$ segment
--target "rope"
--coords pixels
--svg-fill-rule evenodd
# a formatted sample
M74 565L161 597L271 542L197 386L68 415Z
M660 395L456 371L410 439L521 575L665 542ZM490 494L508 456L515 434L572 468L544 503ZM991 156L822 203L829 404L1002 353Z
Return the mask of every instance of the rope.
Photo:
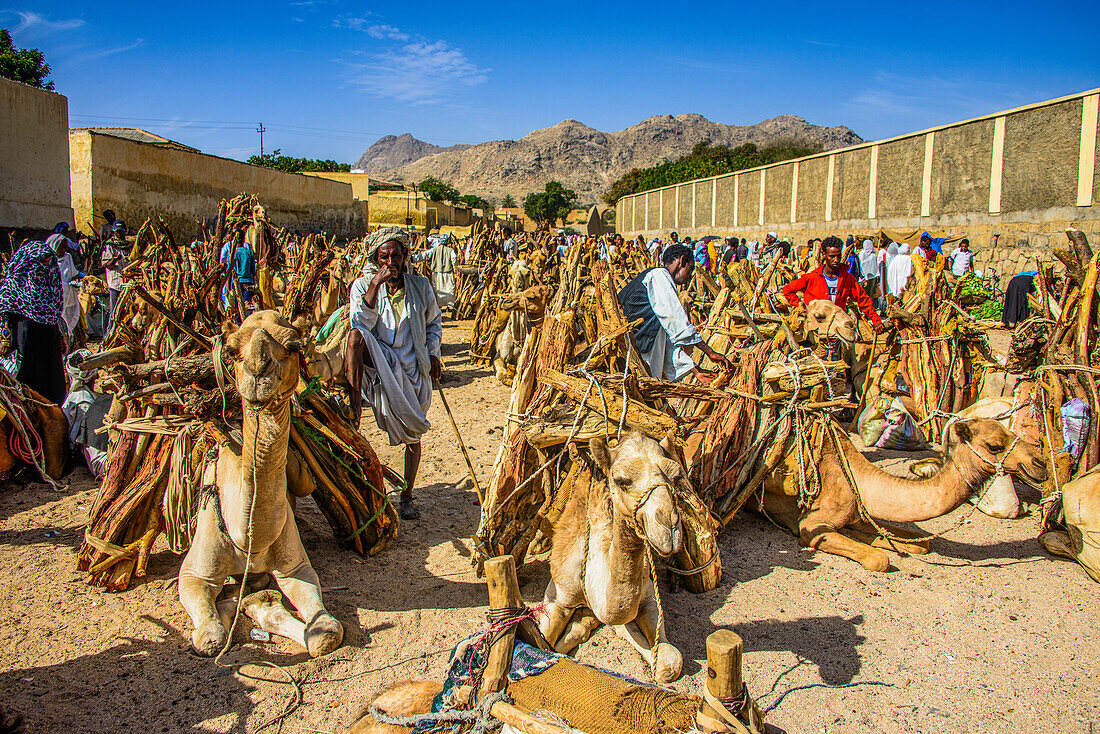
M58 407L53 404L27 395L21 384L8 373L0 368L0 403L8 413L8 418L16 430L12 432L9 441L9 447L17 457L34 466L42 479L58 492L64 488L46 472L41 438L35 430L23 405L27 402L46 407ZM11 441L17 434L23 445Z
M466 724L473 725L468 734L480 734L500 728L504 723L491 715L491 707L498 702L512 702L504 691L486 694L476 708L469 710L453 710L420 714L409 716L390 716L373 704L370 708L370 713L379 722L387 725L410 728L418 730L440 728L448 724Z

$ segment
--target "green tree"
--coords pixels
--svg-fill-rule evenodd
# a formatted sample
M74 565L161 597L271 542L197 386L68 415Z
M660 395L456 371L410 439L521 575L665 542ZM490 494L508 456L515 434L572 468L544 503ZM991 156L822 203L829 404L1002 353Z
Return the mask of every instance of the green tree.
M798 140L776 141L765 149L758 149L754 143L746 143L735 148L723 146L712 146L708 140L696 144L691 153L676 160L643 169L635 168L614 182L603 198L605 202L613 206L623 196L701 178L723 174L809 155L821 151L821 146L810 142Z
M276 149L271 153L260 156L253 156L248 159L247 163L293 173L305 171L310 172L350 172L350 164L340 164L330 159L325 160L289 157L281 155L281 149Z
M46 78L51 74L50 66L45 62L43 53L37 49L16 49L8 30L0 28L0 76L37 87L50 90L54 90L54 84Z
M458 197L457 202L473 209L480 209L488 211L492 211L494 207L485 199L476 195L469 194Z
M558 219L564 220L568 215L577 197L575 192L566 188L556 181L551 181L546 184L544 193L530 193L525 197L523 207L525 214L541 226L553 227Z
M434 177L428 177L420 182L417 187L418 190L426 194L429 199L437 202L444 201L453 203L459 200L461 194L454 187Z
M506 194L502 200L501 204L501 208L512 208L516 207L516 201L510 194Z

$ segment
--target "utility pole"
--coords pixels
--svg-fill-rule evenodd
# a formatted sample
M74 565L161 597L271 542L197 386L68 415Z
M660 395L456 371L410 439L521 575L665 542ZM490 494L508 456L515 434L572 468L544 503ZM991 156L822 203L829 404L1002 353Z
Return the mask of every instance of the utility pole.
M258 124L258 130L260 137L260 155L262 158L264 154L263 143L263 134L266 130L262 122Z

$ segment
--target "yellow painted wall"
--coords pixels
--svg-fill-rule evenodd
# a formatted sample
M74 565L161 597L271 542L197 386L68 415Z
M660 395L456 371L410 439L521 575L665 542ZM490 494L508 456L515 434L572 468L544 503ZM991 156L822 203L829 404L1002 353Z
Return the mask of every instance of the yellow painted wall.
M74 130L69 133L69 157L70 189L78 223L85 230L91 221L97 230L102 223L99 213L108 207L133 227L152 215L163 217L177 238L189 238L197 234L199 220L216 216L218 201L244 193L257 194L271 221L278 225L307 232L319 227L327 233L345 237L361 236L367 231L367 203L354 200L350 184L264 168L214 156L121 139L84 130Z
M304 175L318 177L349 184L351 185L354 198L365 201L368 199L370 179L370 175L365 173L323 172L302 172Z
M1051 247L1064 244L1064 229L1074 226L1100 241L1100 134L1097 129L1100 89L894 138L763 167L675 185L622 198L616 205L617 230L625 235L665 236L674 229L682 235L732 234L760 241L770 229L794 243L829 235L872 234L882 227L897 230L934 229L970 236L979 268L989 265L1009 274L1034 264L1036 256L1048 255ZM761 222L761 182L764 190ZM707 198L715 196L713 211Z
M67 99L59 94L0 78L0 227L21 229L48 230L61 220L74 224L69 192Z
M371 226L404 225L406 217L412 218L414 227L423 229L437 225L444 226L467 227L472 224L474 213L470 208L460 206L456 207L443 202L433 202L420 192L396 191L371 192L370 198Z

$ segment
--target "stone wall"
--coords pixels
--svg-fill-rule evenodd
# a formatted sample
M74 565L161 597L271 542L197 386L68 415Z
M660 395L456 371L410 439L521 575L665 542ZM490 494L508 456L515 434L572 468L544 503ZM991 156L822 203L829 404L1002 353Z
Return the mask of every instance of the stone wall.
M163 217L177 238L189 238L198 234L198 221L216 216L219 200L245 193L257 195L273 224L306 232L317 228L341 237L358 237L366 233L368 218L367 203L354 200L350 184L321 178L287 173L201 153L123 139L86 130L73 130L68 134L70 186L78 227L85 230L102 225L101 211L109 207L132 227L153 216Z
M624 197L616 206L617 230L625 235L665 236L674 229L681 235L729 234L759 240L770 230L795 243L832 234L868 236L883 228L905 231L925 229L970 236L979 269L990 266L1008 275L1034 266L1036 255L1049 258L1050 247L1065 245L1064 229L1074 226L1086 232L1092 241L1100 241L1100 184L1098 118L1100 89L894 138L716 177L702 179Z
M61 220L74 224L69 191L67 99L61 95L0 77L0 227L31 231L50 230Z

